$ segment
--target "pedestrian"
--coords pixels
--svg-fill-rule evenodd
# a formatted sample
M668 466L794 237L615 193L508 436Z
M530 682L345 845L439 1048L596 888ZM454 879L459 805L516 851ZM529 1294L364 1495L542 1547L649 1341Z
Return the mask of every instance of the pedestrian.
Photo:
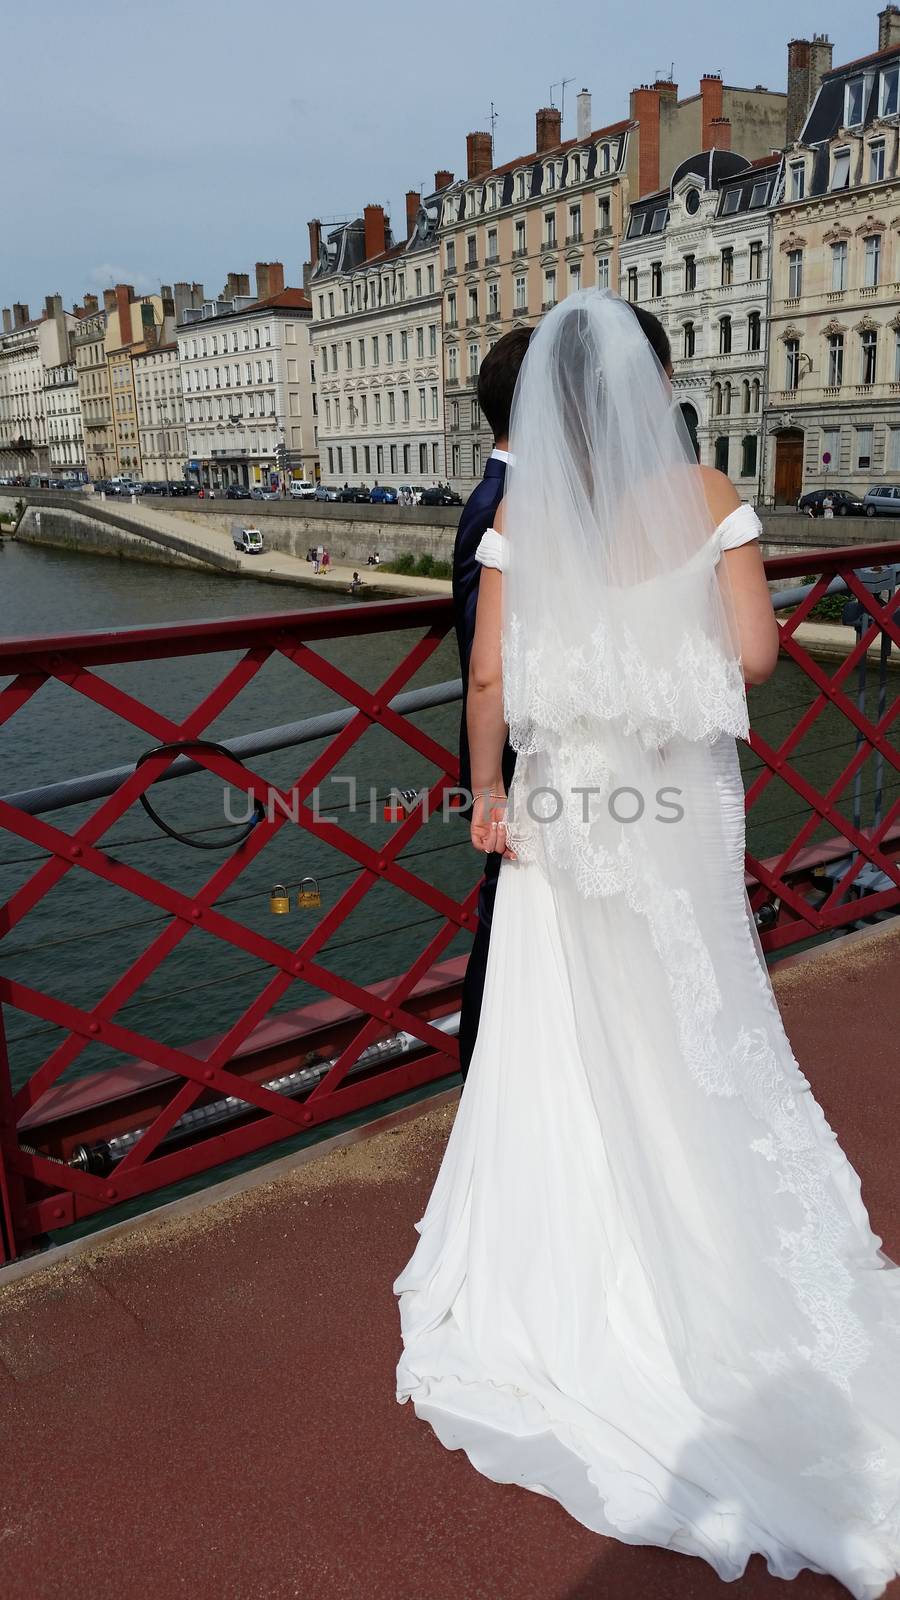
M826 493L823 502L823 514L825 519L833 519L834 515L834 503L831 493Z
M353 572L351 583L349 586L349 593L354 596L362 586L362 581L360 578L358 570Z
M322 573L327 576L331 560L329 552L327 548L324 548L322 553L321 564Z
M315 571L316 575L318 575L321 569L324 552L324 546L320 543L316 548Z

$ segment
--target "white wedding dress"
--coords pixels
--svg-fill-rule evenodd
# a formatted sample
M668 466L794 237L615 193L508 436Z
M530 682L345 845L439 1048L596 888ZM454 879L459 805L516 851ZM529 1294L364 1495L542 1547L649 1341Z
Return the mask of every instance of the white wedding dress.
M641 907L638 861L617 888L578 904L557 893L538 856L503 863L498 884L479 1034L457 1115L411 1259L396 1281L403 1341L396 1388L449 1449L462 1449L485 1476L550 1496L596 1533L702 1556L725 1581L740 1577L751 1553L762 1552L773 1575L789 1579L805 1568L835 1575L858 1600L875 1600L900 1568L900 1275L881 1253L852 1170L789 1050L743 891L744 797L734 737L714 738L705 835L718 838L715 935L704 948L682 899L666 900L636 965L633 922ZM744 506L716 530L722 549L757 536L757 516ZM504 540L491 530L478 553L485 565L505 566ZM728 972L729 993L716 995L717 974Z

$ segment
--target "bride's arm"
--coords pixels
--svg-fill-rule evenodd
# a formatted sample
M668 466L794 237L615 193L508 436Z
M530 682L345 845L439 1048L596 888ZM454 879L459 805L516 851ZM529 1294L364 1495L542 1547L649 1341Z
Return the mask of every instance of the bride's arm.
M736 548L724 550L722 559L735 616L744 680L751 685L766 683L776 667L779 650L779 633L758 540L753 540ZM709 509L717 527L742 504L733 485L725 475L715 469L701 467L704 491Z
M501 639L502 603L502 574L494 568L484 567L480 574L475 629L469 667L467 702L467 722L472 788L475 799L471 829L472 844L481 851L505 850L505 793L502 772L502 755L507 734L503 702ZM502 505L493 521L496 531L503 531Z

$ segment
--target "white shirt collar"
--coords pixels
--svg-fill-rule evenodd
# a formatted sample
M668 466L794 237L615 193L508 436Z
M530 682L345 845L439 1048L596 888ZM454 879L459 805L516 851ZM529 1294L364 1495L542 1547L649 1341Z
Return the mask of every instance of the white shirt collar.
M509 451L496 448L492 449L489 459L496 460L506 465L514 464L514 458Z

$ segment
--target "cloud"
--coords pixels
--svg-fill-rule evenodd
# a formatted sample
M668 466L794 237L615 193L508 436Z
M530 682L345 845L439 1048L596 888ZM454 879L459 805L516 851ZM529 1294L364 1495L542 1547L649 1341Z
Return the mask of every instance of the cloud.
M111 263L104 263L90 269L90 279L93 285L99 287L109 287L119 283L131 284L138 293L158 292L160 280L154 274L139 270L135 270Z

